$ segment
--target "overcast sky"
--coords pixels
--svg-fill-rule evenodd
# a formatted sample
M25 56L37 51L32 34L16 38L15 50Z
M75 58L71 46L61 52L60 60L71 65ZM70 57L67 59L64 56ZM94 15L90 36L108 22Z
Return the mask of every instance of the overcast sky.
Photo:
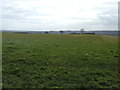
M0 12L3 12L1 13L0 14L1 18L0 19L0 24L3 24L0 27L1 30L79 30L82 28L84 28L86 30L117 30L118 28L118 1L120 0L0 0Z

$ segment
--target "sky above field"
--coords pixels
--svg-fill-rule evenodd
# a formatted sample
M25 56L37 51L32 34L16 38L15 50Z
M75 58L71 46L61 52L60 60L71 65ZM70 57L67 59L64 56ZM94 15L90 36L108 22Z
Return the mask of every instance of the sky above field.
M86 30L117 30L118 28L118 1L120 0L0 0L0 17L1 15L0 22L0 30L51 30L79 30L82 28L84 28Z

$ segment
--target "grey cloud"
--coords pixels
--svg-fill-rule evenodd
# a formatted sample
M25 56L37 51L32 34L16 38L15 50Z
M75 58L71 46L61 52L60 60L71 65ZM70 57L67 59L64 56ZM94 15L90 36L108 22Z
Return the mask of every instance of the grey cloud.
M103 28L108 29L115 28L116 30L117 24L117 19L118 21L117 14L117 8L118 7L114 6L118 4L115 2L106 2L102 4L97 6L97 5L92 8L95 11L99 11L99 13L97 13L97 17L96 19L92 19L94 21L88 22L83 22L77 23L79 22L69 23L61 24L57 23L60 21L56 20L42 19L27 18L30 16L40 16L38 17L47 16L54 16L54 14L50 13L45 13L41 12L41 9L45 10L44 9L45 7L36 6L34 7L29 8L29 9L18 7L16 3L15 3L10 4L10 1L5 3L8 3L1 8L3 8L3 12L4 26L6 26L5 30L6 29L33 29L31 30L38 29L53 29L55 30L60 28L69 29L78 29L83 28L92 29L96 29ZM69 20L67 21L74 20L82 20L82 21L91 19L86 17L86 18L71 16L72 17L67 16L69 17L64 18L64 20ZM53 6L49 6L45 8L55 9L57 7ZM79 12L82 12L81 8ZM14 2L14 1L16 2L16 0L12 1ZM89 11L88 15L90 13ZM5 0L7 1L9 0Z

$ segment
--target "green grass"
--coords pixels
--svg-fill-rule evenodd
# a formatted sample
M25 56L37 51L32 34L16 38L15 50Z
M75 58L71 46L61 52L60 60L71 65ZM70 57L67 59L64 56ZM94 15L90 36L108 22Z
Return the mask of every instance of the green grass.
M119 73L118 72L118 38L114 36L92 35L72 35L40 34L27 34L7 33L3 33L2 54L2 58L3 86L5 88L17 88L15 87L24 88L117 88L120 84L118 77Z

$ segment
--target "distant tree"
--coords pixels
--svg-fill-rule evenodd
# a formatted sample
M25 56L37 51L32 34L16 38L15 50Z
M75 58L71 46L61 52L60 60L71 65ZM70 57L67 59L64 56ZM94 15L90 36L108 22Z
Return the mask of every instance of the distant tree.
M45 34L48 34L50 32L46 31L45 30Z
M65 32L61 30L59 31L61 34Z
M80 29L80 31L83 35L84 29L84 28Z

